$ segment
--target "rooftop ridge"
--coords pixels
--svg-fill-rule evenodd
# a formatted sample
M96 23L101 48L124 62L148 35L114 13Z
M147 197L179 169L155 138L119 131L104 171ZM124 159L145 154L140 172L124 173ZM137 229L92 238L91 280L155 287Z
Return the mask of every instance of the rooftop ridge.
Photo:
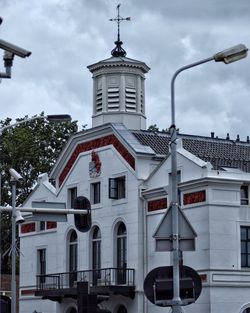
M213 137L202 135L197 135L191 134L179 133L176 135L180 138L186 138L198 140L205 140L211 142L221 142L235 144L241 144L245 145L250 146L250 142L245 141L241 140L234 139L230 139L218 137ZM168 137L170 136L170 132L168 131L161 131L143 130L132 130L133 133L142 133L153 136L157 136Z

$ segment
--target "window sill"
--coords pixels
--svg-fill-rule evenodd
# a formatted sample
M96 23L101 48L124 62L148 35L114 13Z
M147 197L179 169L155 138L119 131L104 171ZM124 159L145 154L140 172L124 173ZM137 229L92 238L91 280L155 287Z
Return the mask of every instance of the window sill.
M123 204L128 202L127 198L124 198L120 199L111 199L112 203L112 205L116 205Z

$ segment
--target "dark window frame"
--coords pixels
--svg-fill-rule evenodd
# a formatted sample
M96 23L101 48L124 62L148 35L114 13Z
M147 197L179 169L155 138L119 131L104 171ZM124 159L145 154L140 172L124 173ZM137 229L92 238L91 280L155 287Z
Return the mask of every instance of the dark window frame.
M92 269L94 270L93 273L93 282L96 283L96 279L100 279L101 277L101 235L100 228L97 226L96 226L93 232L92 241Z
M240 232L241 250L241 267L249 268L250 266L250 226L241 226L240 228Z
M126 176L125 175L121 176L112 178L109 178L109 198L112 199L119 200L117 199L122 199L126 198Z
M99 204L101 201L101 182L99 181L97 182L91 183L91 203L94 204Z
M38 275L46 275L47 270L46 253L46 248L42 248L37 250L38 264ZM45 282L45 277L40 277L40 282L43 283Z
M249 186L247 185L242 185L240 189L240 201L241 205L249 205Z
M73 207L74 201L77 197L77 187L73 187L68 189L69 195L69 208L72 209Z

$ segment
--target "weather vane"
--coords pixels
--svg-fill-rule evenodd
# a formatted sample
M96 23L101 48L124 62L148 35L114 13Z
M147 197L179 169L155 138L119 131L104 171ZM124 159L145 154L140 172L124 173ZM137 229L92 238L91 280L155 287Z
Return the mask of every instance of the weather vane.
M117 7L118 14L116 18L110 19L108 20L117 22L118 28L117 42L116 40L115 42L116 46L111 52L112 56L117 57L122 57L126 56L126 51L120 46L124 43L120 40L120 23L123 21L129 21L132 19L129 17L124 18L120 16L120 8L121 4L118 4Z

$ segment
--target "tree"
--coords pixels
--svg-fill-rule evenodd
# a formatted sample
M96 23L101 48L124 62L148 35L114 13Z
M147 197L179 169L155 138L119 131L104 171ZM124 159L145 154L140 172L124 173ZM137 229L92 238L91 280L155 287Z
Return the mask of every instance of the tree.
M169 132L169 129L168 128L164 129L163 129L160 131L157 125L158 124L152 124L154 125L150 125L148 128L148 131L156 132L160 132L167 133Z
M77 132L77 122L48 122L42 119L37 119L6 130L3 133L0 139L0 162L2 177L1 183L2 189L2 205L11 204L11 191L9 169L13 168L20 173L24 180L22 183L17 185L17 205L24 201L35 186L38 175L50 171L55 163L63 147L71 135ZM11 242L11 218L9 213L1 213L1 249L2 254L9 249ZM2 259L2 272L8 273L11 270L7 254ZM11 124L11 119L7 117L4 121L0 121L0 128ZM27 118L27 115L25 118L17 119L17 122Z

